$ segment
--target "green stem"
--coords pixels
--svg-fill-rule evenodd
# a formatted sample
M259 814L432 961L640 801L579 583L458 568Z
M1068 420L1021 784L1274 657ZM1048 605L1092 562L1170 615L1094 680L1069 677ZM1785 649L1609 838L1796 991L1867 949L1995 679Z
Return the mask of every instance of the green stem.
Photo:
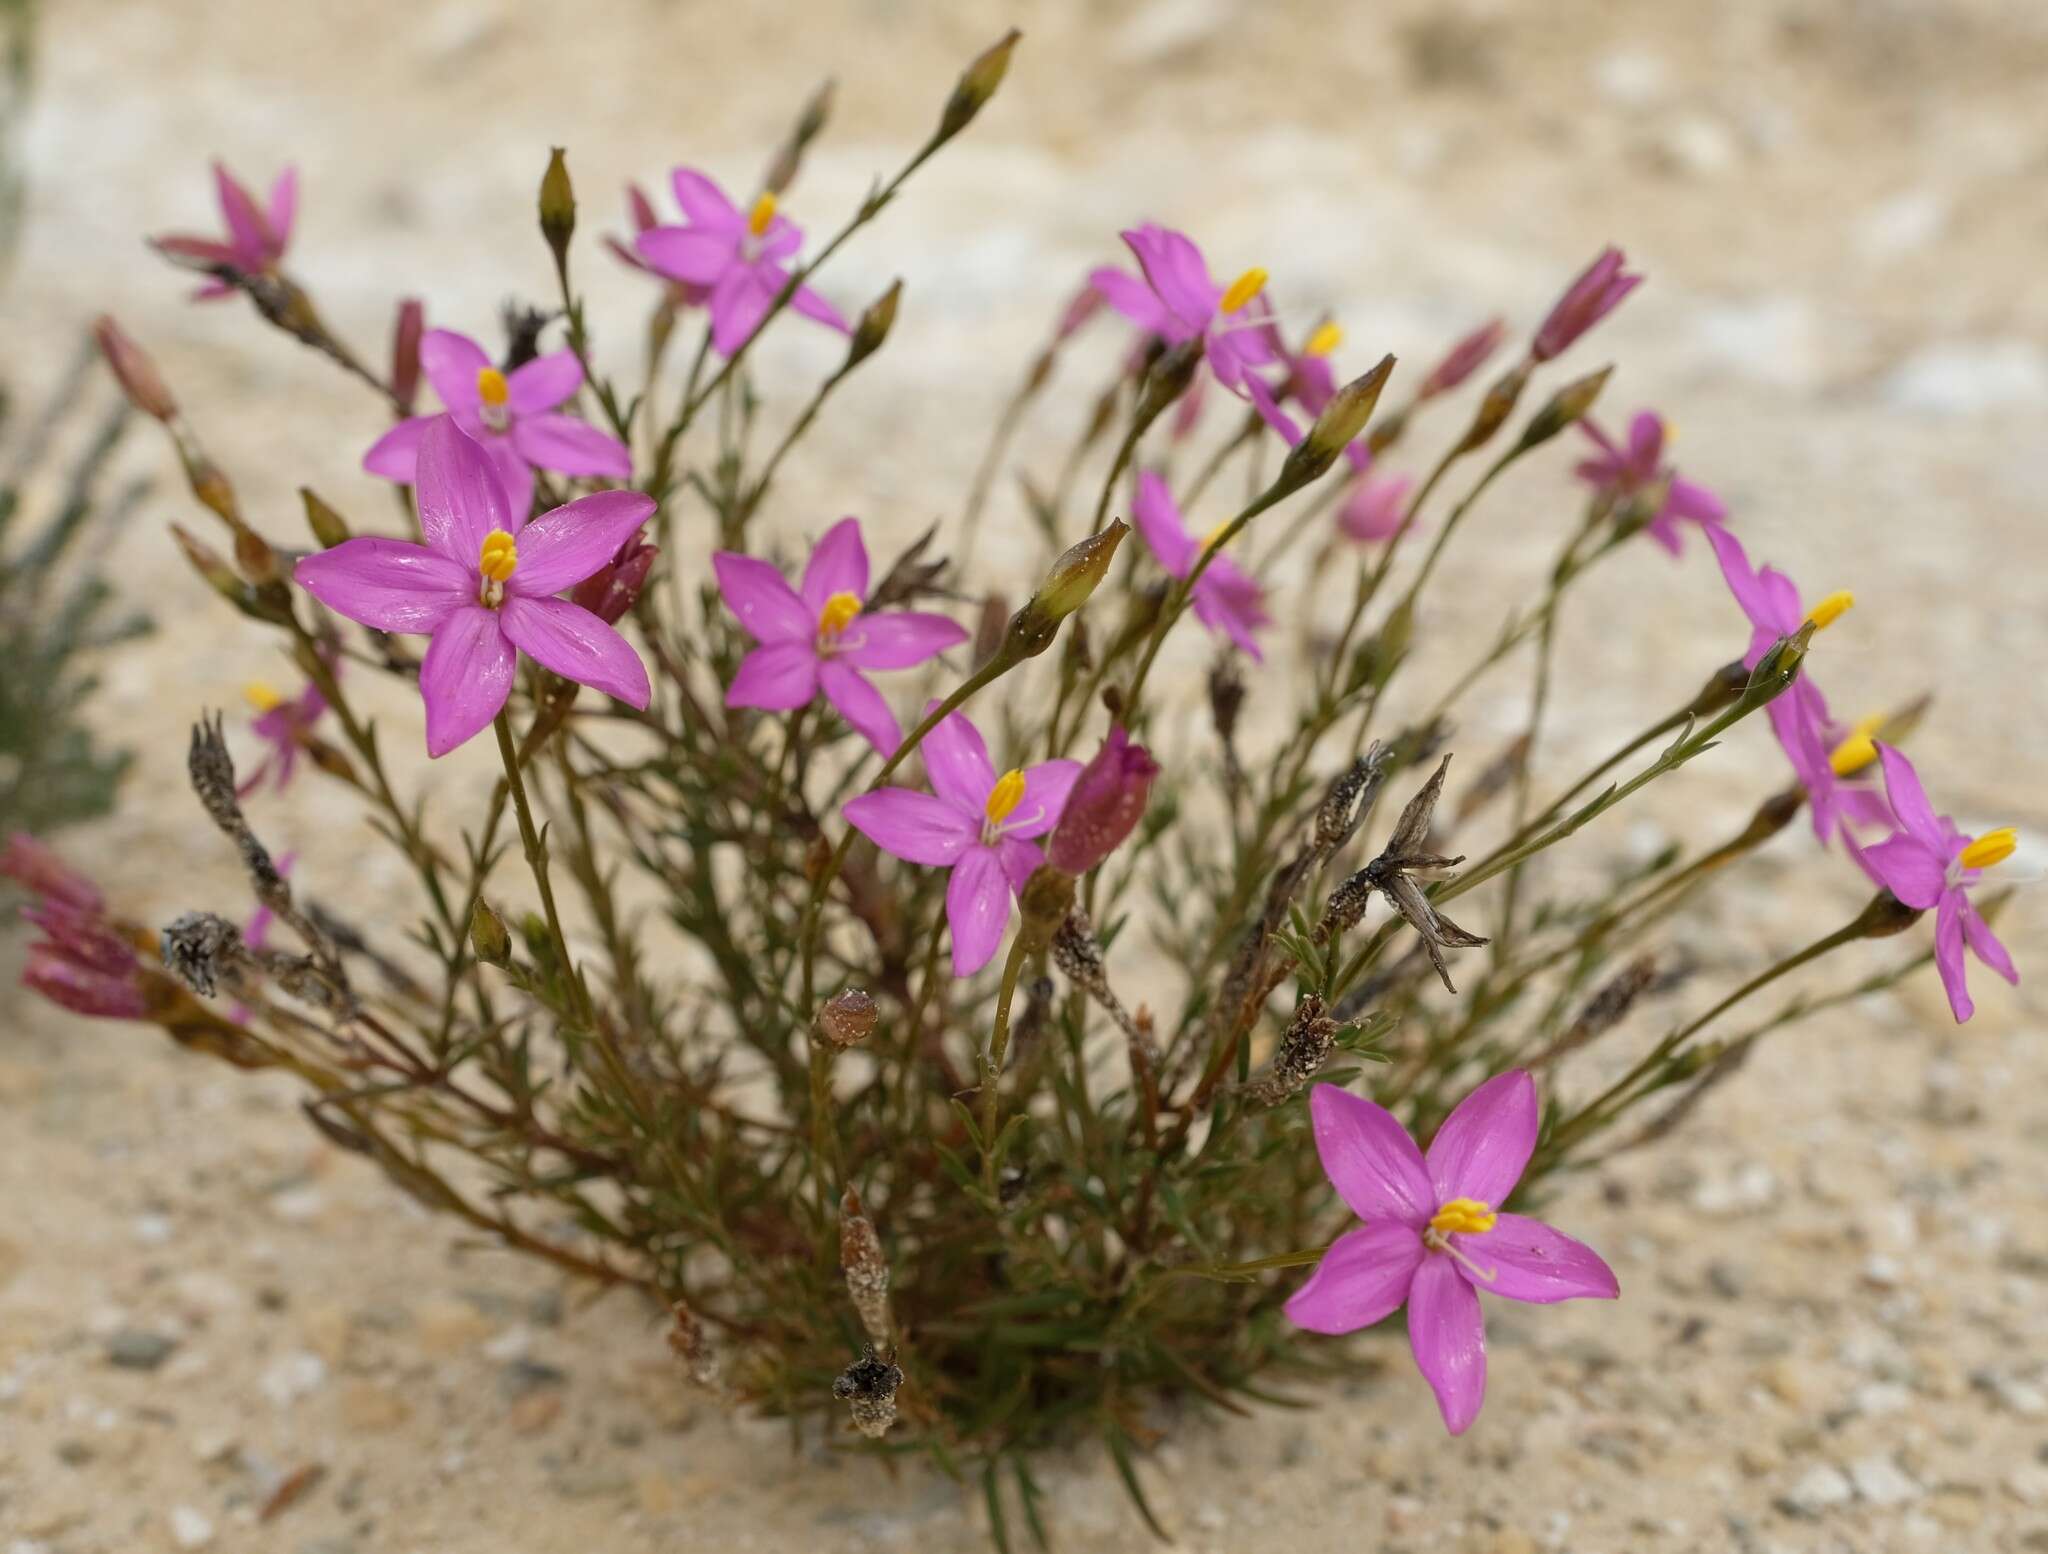
M1010 1017L1016 989L1027 953L1026 936L1020 932L1013 936L1012 946L1004 966L989 1045L983 1059L980 1080L980 1126L983 1157L983 1186L993 1200L998 1194L996 1136L1000 1080L1005 1066L1010 1038Z
M540 896L550 939L563 975L567 979L579 1017L587 1028L592 1022L593 1012L589 996L570 955L550 879L546 846L534 821L506 711L501 710L492 721L506 775L507 787L520 831L526 859Z

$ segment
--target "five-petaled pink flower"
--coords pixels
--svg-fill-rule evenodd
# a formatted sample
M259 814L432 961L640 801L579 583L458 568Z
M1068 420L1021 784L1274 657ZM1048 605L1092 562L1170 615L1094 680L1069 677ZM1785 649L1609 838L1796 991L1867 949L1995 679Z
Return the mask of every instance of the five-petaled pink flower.
M256 712L250 727L269 750L236 790L239 797L247 797L270 779L275 791L283 791L294 777L300 754L315 725L328 709L328 702L316 684L309 682L297 697L287 699L263 682L250 682L243 693Z
M1624 272L1625 256L1619 248L1610 245L1581 273L1554 306L1535 336L1529 353L1536 362L1546 362L1559 355L1610 312L1643 281L1642 274Z
M790 279L787 262L802 245L802 230L777 212L776 196L764 192L749 211L741 212L709 176L682 166L672 172L672 186L686 224L657 226L639 233L634 246L653 269L676 281L708 289L713 346L729 357L759 329L773 302ZM798 286L788 305L796 312L847 334L851 325L834 306L808 286Z
M1936 965L1957 1022L1970 1020L1975 1007L1966 987L1965 945L1983 964L2009 983L2018 984L2018 972L2009 954L1970 901L1967 893L1981 880L1981 871L2003 861L2016 849L2016 830L2007 826L1973 837L1961 833L1948 816L1935 814L1911 762L1897 750L1880 742L1877 746L1892 810L1900 828L1894 836L1865 850L1866 867L1901 902L1915 910L1936 910Z
M1618 446L1588 417L1577 422L1581 430L1600 450L1574 467L1576 475L1618 505L1668 479L1664 501L1645 527L1652 538L1674 556L1682 554L1681 520L1708 526L1724 523L1727 509L1712 492L1675 474L1664 461L1664 448L1669 435L1665 421L1653 411L1644 410L1632 417L1626 449Z
M512 507L485 451L449 417L436 417L422 434L414 489L424 544L362 536L298 561L293 576L310 594L338 612L378 631L432 635L420 672L429 755L437 757L465 742L493 720L510 694L519 649L551 671L644 709L651 691L645 668L626 639L588 610L555 596L610 563L622 544L653 514L655 502L638 491L607 491L584 496L528 521L524 509Z
M154 240L159 250L196 266L224 266L246 275L273 274L287 249L295 219L297 199L297 172L288 165L273 182L266 207L259 207L246 188L218 160L212 166L217 199L227 232L224 241L174 233ZM193 295L195 300L215 300L231 295L236 288L219 278L207 280Z
M1227 556L1215 555L1194 584L1191 599L1193 611L1206 627L1224 633L1256 662L1263 659L1253 633L1271 623L1262 586ZM1189 576L1210 542L1198 541L1188 529L1164 481L1149 470L1139 476L1137 493L1132 505L1132 520L1163 567L1177 579Z
M628 183L626 190L628 212L634 231L634 240L626 240L607 234L603 240L606 246L621 262L658 280L667 288L676 306L702 306L711 294L708 287L676 280L661 273L639 255L632 243L639 237L663 224L650 199L638 185Z
M964 715L954 712L928 733L919 745L933 793L891 786L850 799L842 808L847 820L884 850L909 862L951 869L946 902L955 976L968 977L993 957L1009 921L1011 901L1045 860L1040 848L1031 841L1054 828L1082 766L1076 760L1056 759L997 775L982 736Z
M1142 267L1142 282L1111 266L1091 271L1090 282L1109 304L1140 327L1173 346L1200 337L1206 359L1217 380L1234 392L1245 393L1252 369L1269 365L1277 359L1267 329L1269 309L1254 306L1263 292L1268 272L1257 267L1246 271L1226 288L1212 280L1200 249L1185 234L1149 223L1120 234Z
M1378 476L1368 472L1357 476L1338 513L1337 526L1345 537L1362 545L1389 539L1400 529L1413 480L1406 476Z
M1592 1249L1534 1219L1498 1211L1521 1179L1538 1137L1539 1117L1534 1081L1525 1070L1497 1075L1471 1092L1445 1120L1425 1156L1399 1122L1382 1107L1329 1084L1318 1084L1310 1095L1314 1136L1325 1174L1363 1224L1338 1239L1323 1256L1310 1280L1286 1302L1286 1315L1297 1325L1317 1333L1342 1334L1373 1325L1406 1303L1411 1351L1452 1435L1461 1434L1477 1418L1486 1383L1485 1332L1478 1290L1536 1305L1576 1298L1615 1299L1620 1292L1613 1272Z
M714 554L714 568L724 600L760 644L741 663L726 696L726 706L789 711L809 704L821 691L834 708L884 756L893 755L902 739L899 723L881 695L862 672L911 668L968 639L967 630L944 616L918 612L863 613L869 587L869 563L857 519L847 517L828 530L812 552L797 590L769 563L734 551Z
M498 370L475 341L452 330L434 329L422 336L419 354L422 369L445 408L446 416L414 416L398 422L367 451L362 464L368 472L402 483L413 483L426 428L448 416L483 449L504 488L510 508L523 519L532 507L535 467L573 476L627 480L632 473L631 453L624 443L581 420L555 410L581 388L584 372L573 351L566 349L534 358L508 373Z

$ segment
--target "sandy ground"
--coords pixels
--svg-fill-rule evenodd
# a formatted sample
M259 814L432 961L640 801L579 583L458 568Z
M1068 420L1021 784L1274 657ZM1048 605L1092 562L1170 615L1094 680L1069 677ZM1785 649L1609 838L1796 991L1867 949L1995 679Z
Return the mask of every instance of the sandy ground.
M420 291L436 319L483 334L498 299L547 282L526 212L547 145L568 144L589 229L612 223L619 183L688 159L745 184L813 81L840 77L839 114L794 203L823 228L923 130L960 61L1014 18L1030 35L1000 103L835 269L827 291L855 307L900 272L909 288L900 334L781 486L772 521L793 536L846 509L897 535L956 508L990 414L1081 269L1114 255L1114 228L1145 215L1197 229L1223 271L1265 262L1289 301L1337 310L1356 360L1389 348L1416 362L1496 304L1524 322L1602 240L1621 240L1654 278L1588 353L1623 361L1609 416L1655 402L1683 424L1682 459L1729 500L1745 537L1816 590L1853 585L1860 607L1824 640L1829 688L1851 708L1938 687L1920 764L1963 821L2048 829L2044 488L2048 488L2048 11L2032 0L1641 4L1095 4L719 6L653 2L156 6L76 0L47 6L31 139L30 229L1 304L11 379L46 384L84 316L111 304L157 353L262 521L291 535L299 483L363 514L389 499L354 467L378 421L357 390L230 308L189 308L137 235L210 223L204 160L217 152L256 177L293 157L306 179L296 263L345 335L379 342L393 294ZM586 1308L542 1271L459 1240L304 1128L285 1085L249 1082L123 1028L76 1024L10 993L0 1038L0 1550L30 1554L210 1547L317 1554L679 1549L980 1549L979 1501L922 1471L890 1479L699 1406L681 1390L645 1314L617 1300ZM1193 1550L1779 1551L2048 1549L2048 1235L2040 993L1984 979L1979 1020L1958 1033L1930 981L1840 1012L1777 1044L1674 1145L1571 1186L1554 1217L1608 1252L1627 1293L1617 1308L1495 1309L1492 1394L1479 1427L1449 1443L1404 1355L1311 1411L1178 1426L1142 1470L1180 1544ZM183 512L170 497L113 548L118 575L164 626L150 650L114 661L95 718L141 751L126 809L68 843L139 914L241 899L179 782L184 724L273 663L178 564L160 520ZM1736 622L1701 554L1676 568L1646 547L1569 626L1556 770L1645 722L1729 653ZM1803 834L1783 837L1695 934L1722 972L1844 918L1858 890ZM1554 540L1556 471L1485 508L1436 609L1443 671L1462 661ZM308 783L267 814L322 892L374 903L396 880L351 813ZM1754 733L1610 844L1646 846L1662 822L1731 827L1778 774ZM1084 1452L1048 1472L1063 1549L1131 1549L1145 1539L1105 1464ZM642 298L622 282L596 316L607 357L627 367ZM444 804L482 776L487 751L402 768ZM832 347L788 329L764 358L807 383ZM1032 554L1007 506L980 547L992 566ZM2041 907L2021 900L2007 942L2039 971ZM1084 411L1080 393L1044 414L1046 458ZM304 1468L321 1476L268 1523L257 1508ZM1506 700L1474 720L1482 743L1511 726Z

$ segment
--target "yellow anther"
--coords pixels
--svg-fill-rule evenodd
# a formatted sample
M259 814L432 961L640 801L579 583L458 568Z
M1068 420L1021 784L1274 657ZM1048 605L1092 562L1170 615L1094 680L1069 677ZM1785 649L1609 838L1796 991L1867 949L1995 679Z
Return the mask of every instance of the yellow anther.
M1490 1205L1477 1200L1466 1198L1455 1198L1443 1204L1430 1221L1430 1228L1441 1234L1472 1234L1488 1232L1495 1227L1498 1217Z
M1854 606L1854 594L1847 590L1839 590L1828 595L1817 603L1810 612L1808 618L1817 630L1826 628Z
M1202 549L1206 551L1215 549L1222 540L1230 525L1228 521L1217 525L1208 532L1202 543Z
M282 704L284 698L275 688L262 681L249 681L243 688L243 695L247 703L259 714L269 712Z
M1325 322L1312 333L1303 347L1303 354L1310 357L1322 357L1330 355L1342 343L1343 333L1340 327L1333 322Z
M1226 315L1234 313L1245 307L1260 294L1268 281L1268 272L1263 268L1255 266L1242 273L1222 295L1218 305L1218 312Z
M479 569L482 575L491 582L502 584L510 578L516 569L518 559L515 538L503 530L492 530L481 542L479 557Z
M1020 769L1011 769L1002 775L991 790L985 804L985 814L989 821L999 823L1008 817L1017 807L1026 792L1026 778Z
M764 236L774 219L777 211L777 201L774 193L764 192L755 203L750 213L747 225L750 234L757 239Z
M825 636L837 636L861 611L861 600L853 592L839 591L830 595L821 610L819 617L819 633Z
M1883 727L1885 720L1882 716L1874 715L1859 720L1844 739L1834 748L1829 757L1830 768L1838 776L1847 777L1865 769L1878 759L1874 736Z
M495 368L487 366L478 369L476 379L478 395L484 405L492 407L502 407L508 402L509 388L505 374Z
M2005 826L1983 834L1974 839L1959 855L1959 861L1964 868L1974 870L1992 867L2010 857L2017 848L2017 832L2015 827Z

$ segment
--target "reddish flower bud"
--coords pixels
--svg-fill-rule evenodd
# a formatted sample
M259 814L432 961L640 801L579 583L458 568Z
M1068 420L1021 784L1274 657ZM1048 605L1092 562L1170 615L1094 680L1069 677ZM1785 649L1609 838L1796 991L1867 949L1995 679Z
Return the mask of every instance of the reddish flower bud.
M1161 769L1144 748L1131 743L1124 727L1115 726L1102 747L1077 778L1047 847L1047 857L1055 868L1077 877L1095 868L1126 839L1144 813L1152 783Z
M599 616L608 624L614 624L632 609L644 587L659 552L657 547L637 539L628 542L611 564L601 569L572 590L571 601Z
M421 375L420 348L424 327L423 304L417 299L408 298L400 302L394 325L390 391L402 410L410 414L415 400Z
M95 320L92 332L102 354L130 402L143 413L160 421L168 421L178 413L176 403L149 356L121 329L111 316L102 314Z
M1425 379L1417 394L1418 400L1425 400L1456 389L1491 357L1506 335L1506 324L1501 318L1495 318L1461 339Z
M1609 245L1569 287L1541 326L1530 349L1532 358L1541 363L1555 358L1610 312L1641 282L1643 276L1624 272L1625 256L1619 248Z
M0 876L14 881L39 897L84 911L96 912L103 907L103 897L91 881L68 865L50 848L28 833L17 831L10 835L0 853Z
M73 962L50 948L39 946L30 950L22 975L22 985L63 1008L87 1016L126 1019L144 1019L147 1011L144 996L133 975L117 976Z

